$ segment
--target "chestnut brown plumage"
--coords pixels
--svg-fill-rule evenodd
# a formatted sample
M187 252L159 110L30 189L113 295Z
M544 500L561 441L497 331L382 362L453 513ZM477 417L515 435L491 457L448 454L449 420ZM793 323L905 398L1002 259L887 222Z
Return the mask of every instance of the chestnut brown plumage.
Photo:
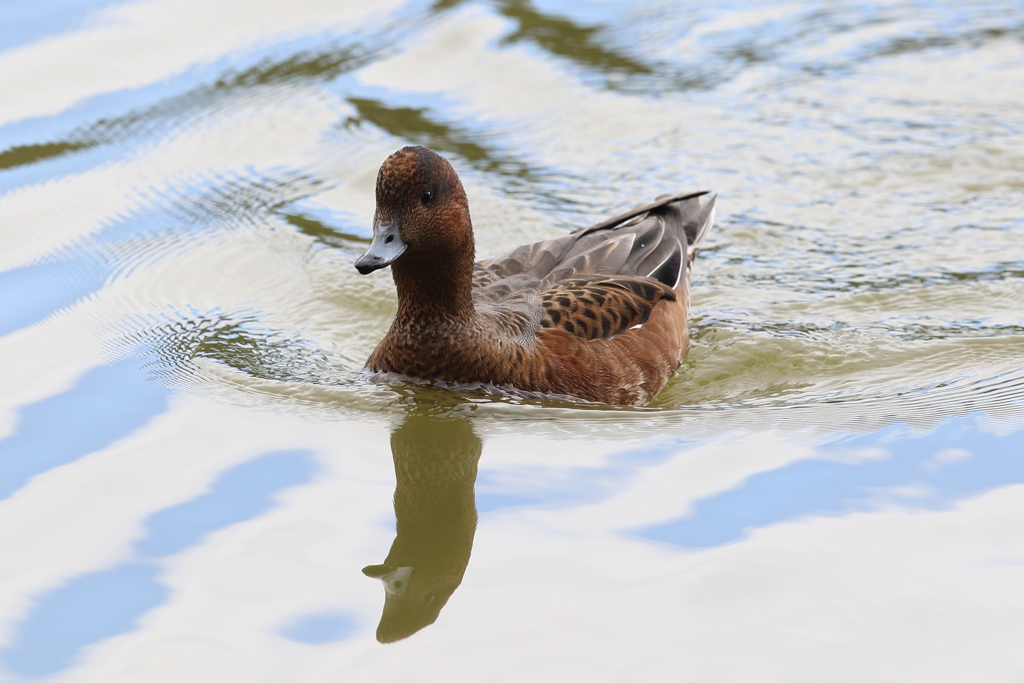
M657 394L680 365L688 345L689 274L695 253L713 223L715 194L703 192L666 196L590 227L557 238L523 246L498 257L474 263L474 243L468 201L458 176L446 160L424 147L404 147L383 163L377 180L373 243L355 265L364 274L391 264L398 295L398 312L390 329L366 362L367 370L456 383L490 383L496 386L615 404L644 404Z

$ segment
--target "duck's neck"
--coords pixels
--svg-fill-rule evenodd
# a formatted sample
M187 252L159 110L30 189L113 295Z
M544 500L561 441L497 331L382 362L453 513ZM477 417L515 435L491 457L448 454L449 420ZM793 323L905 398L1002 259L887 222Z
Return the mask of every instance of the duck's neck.
M392 271L398 294L398 312L394 323L407 328L420 329L469 321L476 315L472 299L473 244L471 237L469 243L455 254L448 253L443 257L426 254L408 254L411 258L401 258L392 265Z

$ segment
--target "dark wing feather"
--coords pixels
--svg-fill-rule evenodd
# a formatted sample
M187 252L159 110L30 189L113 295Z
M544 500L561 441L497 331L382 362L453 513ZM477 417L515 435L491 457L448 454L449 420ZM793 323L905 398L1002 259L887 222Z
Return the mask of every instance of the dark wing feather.
M563 280L540 294L543 313L540 322L541 327L563 329L578 337L589 339L610 338L646 321L657 303L663 299L675 300L676 296L672 289L655 280L623 277L592 277Z

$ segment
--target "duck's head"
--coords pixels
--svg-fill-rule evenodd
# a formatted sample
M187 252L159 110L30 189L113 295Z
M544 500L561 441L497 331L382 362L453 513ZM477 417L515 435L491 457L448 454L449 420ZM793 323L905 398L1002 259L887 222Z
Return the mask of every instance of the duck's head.
M429 149L418 146L409 146L399 150L386 159L379 170L376 186L376 205L371 246L354 264L362 275L387 266L401 258L405 261L444 258L467 251L471 260L473 251L473 238L467 198L460 180L449 162Z

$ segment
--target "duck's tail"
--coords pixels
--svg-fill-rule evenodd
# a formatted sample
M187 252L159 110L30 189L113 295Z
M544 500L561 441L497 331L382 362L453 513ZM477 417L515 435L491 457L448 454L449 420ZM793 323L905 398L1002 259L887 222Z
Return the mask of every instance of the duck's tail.
M691 260L703 243L706 236L710 230L714 223L717 198L717 193L711 192L698 198L701 204L699 213L695 218L695 229L691 237L689 229L687 230L688 244Z
M684 195L664 196L658 198L657 206L652 208L651 212L664 215L669 225L679 225L686 236L688 262L692 263L697 252L714 223L715 209L717 193L709 191L690 193Z
M632 243L632 252L627 260L636 276L651 277L673 288L682 280L685 271L691 267L697 252L713 224L717 194L709 190L675 195L663 195L654 202L639 207L589 228L587 232L610 229L622 232L635 232L637 238Z

